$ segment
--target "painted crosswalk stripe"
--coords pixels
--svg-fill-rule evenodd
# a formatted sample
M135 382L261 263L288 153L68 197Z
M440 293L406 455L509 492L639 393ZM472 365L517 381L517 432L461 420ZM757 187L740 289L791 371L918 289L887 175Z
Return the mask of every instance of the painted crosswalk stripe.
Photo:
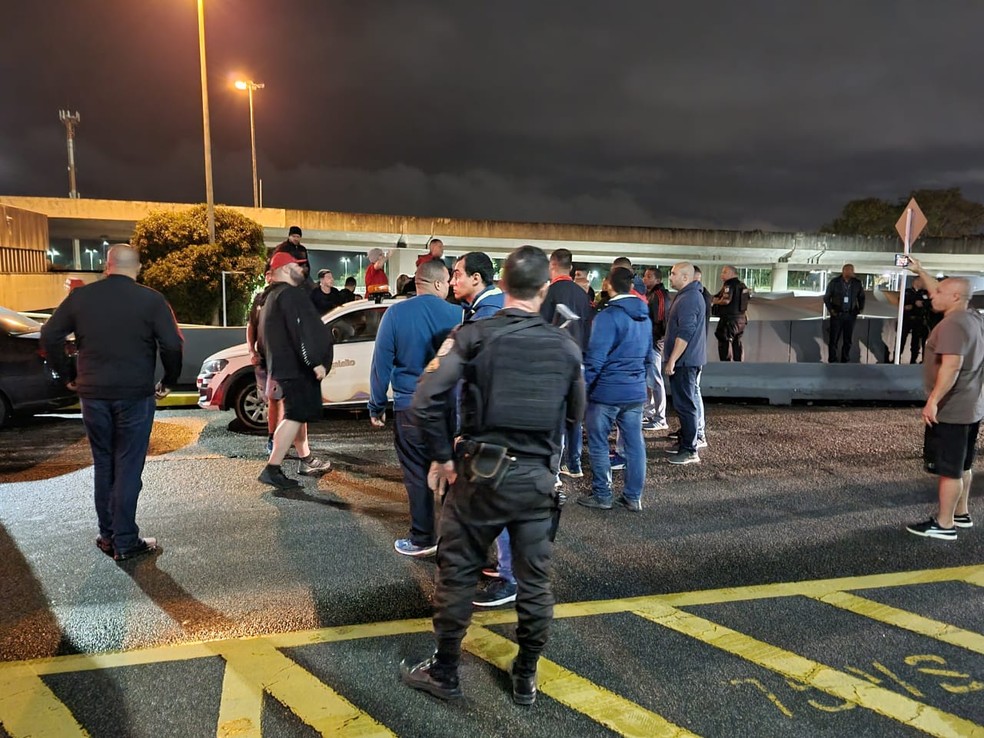
M815 597L818 601L856 614L874 620L905 629L936 640L984 655L984 635L965 630L961 628L858 596L847 592L835 592Z
M20 666L0 671L0 724L11 738L88 738L89 734L75 719L71 712L28 666Z
M636 610L634 614L663 626L701 641L786 677L800 681L818 689L939 738L984 738L984 727L939 709L811 660L700 617L666 605L655 604L644 610Z
M541 657L538 667L538 688L540 692L624 736L636 736L640 738L686 738L695 734L670 722L661 716L606 689L601 687L547 659ZM508 671L519 647L508 639L485 628L472 626L462 644L466 650L503 670Z
M224 681L221 714L227 726L235 725L238 719L245 726L247 720L257 719L257 709L252 697L256 692L247 692L242 686L243 682L252 681L259 690L268 692L304 722L324 736L347 738L389 737L394 735L389 729L358 708L299 665L277 650L263 639L250 639L233 644L227 643L222 646L222 656L227 660L227 669L233 669L237 676ZM241 714L235 714L232 709L238 704L246 710Z

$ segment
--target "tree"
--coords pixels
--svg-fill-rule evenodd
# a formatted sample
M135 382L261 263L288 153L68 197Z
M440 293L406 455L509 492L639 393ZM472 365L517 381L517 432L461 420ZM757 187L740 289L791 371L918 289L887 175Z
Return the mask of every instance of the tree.
M192 323L216 324L222 308L221 277L222 271L243 273L226 275L227 311L234 324L242 324L253 292L261 284L266 255L262 227L254 221L229 208L215 208L216 245L208 245L207 216L205 205L178 212L155 211L136 224L130 243L141 252L144 267L140 279L145 284L163 293L171 304L179 321Z
M848 202L838 218L821 228L822 232L850 235L873 236L896 236L895 224L911 198L915 197L928 222L922 235L933 237L960 237L980 235L984 232L984 205L965 199L959 188L915 190L905 197L893 202L876 198L865 198Z

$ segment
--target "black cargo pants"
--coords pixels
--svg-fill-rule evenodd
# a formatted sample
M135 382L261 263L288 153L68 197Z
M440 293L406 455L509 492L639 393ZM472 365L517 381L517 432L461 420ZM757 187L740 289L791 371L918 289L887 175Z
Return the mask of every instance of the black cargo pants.
M509 531L518 590L516 604L518 623L516 632L520 650L517 668L519 672L532 673L547 640L554 602L550 581L551 542L549 538L555 499L554 478L545 460L521 460L515 463L497 490L469 483L461 474L445 499L439 526L434 623L438 662L456 666L460 660L461 642L471 621L476 585L489 548L504 527Z

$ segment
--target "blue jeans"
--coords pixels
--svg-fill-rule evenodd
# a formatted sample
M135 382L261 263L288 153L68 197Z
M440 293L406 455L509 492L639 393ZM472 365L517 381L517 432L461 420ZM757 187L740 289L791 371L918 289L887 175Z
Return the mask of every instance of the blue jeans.
M700 384L702 367L697 370L695 382L695 390L697 409L697 437L700 439L705 439L705 411Z
M677 366L674 372L670 377L670 383L674 408L680 420L680 451L686 451L695 452L702 405L699 395L699 387L698 383L700 368L695 366Z
M513 571L513 560L509 533L507 528L503 528L496 541L498 564L497 568L500 578L510 583L517 583Z
M647 373L646 381L650 396L646 403L644 415L647 420L655 421L658 425L666 422L666 396L664 380L662 374L662 364L661 349L653 348L651 354L653 362Z
M127 553L139 545L139 530L135 518L138 499L142 486L142 477L156 406L155 399L152 395L145 398L126 400L81 399L82 416L93 458L94 470L94 497L100 536L112 542L117 552Z
M635 501L641 499L645 479L646 457L642 428L642 415L643 403L633 403L622 405L611 405L589 402L586 414L589 453L592 469L592 494L602 501L610 501L612 497L612 479L609 457L609 436L613 425L617 426L625 451L626 467L623 494L629 500Z
M430 463L419 427L415 423L410 410L394 410L394 435L395 449L403 472L404 482L408 495L411 524L409 538L414 545L427 547L433 545L435 540L434 531L435 522L434 493L428 488L427 479Z
M565 419L561 435L562 442L561 463L566 465L569 471L573 473L581 472L582 468L581 460L583 451L582 429L583 427L582 423L569 424Z

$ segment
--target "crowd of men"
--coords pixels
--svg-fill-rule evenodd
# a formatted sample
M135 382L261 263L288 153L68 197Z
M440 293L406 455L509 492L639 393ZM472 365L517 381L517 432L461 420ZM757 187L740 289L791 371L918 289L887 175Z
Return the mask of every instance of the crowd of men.
M675 296L662 287L663 271L651 266L639 277L628 258L617 258L593 300L585 275L566 248L548 255L534 246L522 246L508 255L497 283L491 258L477 251L458 256L449 270L440 241L434 241L414 273L414 297L391 304L379 325L371 371L370 424L385 428L388 390L392 388L394 442L409 500L410 532L393 544L398 553L413 557L436 556L435 652L429 659L400 665L404 683L447 700L462 696L458 675L462 641L474 608L517 603L519 652L511 669L513 700L526 706L535 702L537 664L546 642L554 604L549 575L552 544L564 498L561 476L582 477L582 438L586 430L592 489L576 501L585 508L603 512L617 505L635 513L642 511L647 462L643 432L667 429L665 382L669 383L679 424L667 460L673 464L699 464L698 449L707 446L700 382L712 309L722 317L716 334L722 357L740 361L746 289L731 266L723 270L722 289L714 296L702 285L699 267L685 261L674 264L667 277ZM99 549L121 561L157 550L155 538L140 537L135 514L156 399L167 394L181 366L182 336L163 296L136 283L140 254L125 244L109 249L106 280L73 291L44 327L41 339L48 356L78 394L94 461ZM322 417L321 383L333 363L332 337L322 319L321 307L338 298L328 269L314 286L300 230L294 227L267 264L267 284L251 309L248 340L263 394L270 403L269 458L258 479L280 490L297 486L281 467L290 446L298 452L300 474L319 475L331 470L330 463L311 454L306 424ZM914 258L909 266L918 276L911 310L932 308L942 319L919 346L925 353L924 453L926 469L939 477L937 515L907 528L912 534L951 541L972 524L968 504L979 423L984 414L984 317L969 308L970 284L962 278L935 281ZM864 305L846 266L840 284L827 292L848 346L853 315ZM68 365L64 341L74 332L79 354L74 374ZM368 269L382 273L389 254L374 248ZM620 494L614 494L613 471L625 470ZM154 365L159 354L165 378L154 385ZM488 553L497 549L497 566L488 566Z

